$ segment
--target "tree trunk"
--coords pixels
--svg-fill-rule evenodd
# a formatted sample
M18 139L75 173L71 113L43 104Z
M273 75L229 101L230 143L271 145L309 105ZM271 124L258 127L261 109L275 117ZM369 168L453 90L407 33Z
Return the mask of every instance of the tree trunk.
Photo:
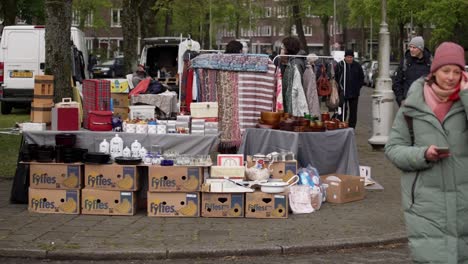
M330 39L328 27L329 17L328 15L324 15L320 16L320 18L322 24L324 37L323 35L323 55L325 56L329 56L330 54L330 47L329 42L330 44Z
M302 48L307 54L309 53L308 50L307 41L304 34L302 19L301 18L299 8L299 2L296 0L293 5L292 7L294 23L296 28L296 31L298 35Z
M136 68L137 54L138 37L138 33L136 32L138 27L136 14L138 13L138 0L122 0L122 26L123 42L124 64L124 72L129 73L133 72Z
M405 51L406 51L404 45L404 41L406 38L404 26L403 22L398 25L399 33L399 39L398 48L399 46L398 52L398 56L400 60L404 57Z
M158 0L140 0L138 15L139 19L140 27L140 35L142 39L150 37L155 32L151 32L150 29L154 29L155 27L155 19L154 19L158 14L160 10L159 8L154 10L152 9L155 4ZM139 47L140 51L142 47Z
M61 101L64 97L72 97L73 93L71 87L72 55L70 38L71 34L72 0L46 0L45 3L46 17L47 17L45 33L46 61L45 74L50 74L54 76L54 101L57 102Z
M16 24L17 6L17 1L15 0L4 0L2 4L2 9L4 23L3 21L3 26L14 25Z

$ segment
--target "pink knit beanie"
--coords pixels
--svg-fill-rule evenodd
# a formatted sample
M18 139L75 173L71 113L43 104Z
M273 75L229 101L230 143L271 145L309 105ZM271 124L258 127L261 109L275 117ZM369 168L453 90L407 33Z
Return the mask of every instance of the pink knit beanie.
M430 71L432 74L436 71L441 67L445 65L457 65L464 70L465 66L465 61L464 48L459 45L455 43L451 42L443 42L437 47L432 63Z

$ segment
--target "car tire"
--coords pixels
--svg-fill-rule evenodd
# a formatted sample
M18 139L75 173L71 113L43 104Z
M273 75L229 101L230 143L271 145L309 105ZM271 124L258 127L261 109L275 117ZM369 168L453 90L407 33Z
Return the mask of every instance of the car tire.
M1 114L3 115L7 115L11 113L12 109L12 105L9 105L11 104L5 102L1 102Z

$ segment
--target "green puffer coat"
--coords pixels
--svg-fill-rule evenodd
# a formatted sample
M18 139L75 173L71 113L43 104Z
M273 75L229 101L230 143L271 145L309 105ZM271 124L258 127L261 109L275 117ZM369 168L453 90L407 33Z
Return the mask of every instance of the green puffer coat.
M413 83L404 106L399 109L390 133L389 139L385 147L385 154L395 165L404 172L401 180L402 202L413 261L417 263L468 263L468 122L467 118L468 104L468 89L460 92L460 100L454 103L441 124L425 102L423 92L424 83L422 78ZM451 156L436 162L426 162L424 155L425 151L431 145L442 147L449 147ZM412 118L414 133L414 147L412 143L407 123L403 114Z

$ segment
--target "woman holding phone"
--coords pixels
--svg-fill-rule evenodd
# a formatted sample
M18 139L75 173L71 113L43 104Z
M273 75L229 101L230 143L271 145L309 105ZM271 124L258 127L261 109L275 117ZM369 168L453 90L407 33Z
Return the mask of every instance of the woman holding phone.
M396 115L385 150L386 155L403 173L401 180L402 203L413 261L419 263L455 263L468 262L468 121L467 117L468 105L468 75L465 71L465 57L463 47L451 42L443 42L436 50L429 75L414 82L410 88L407 99Z

